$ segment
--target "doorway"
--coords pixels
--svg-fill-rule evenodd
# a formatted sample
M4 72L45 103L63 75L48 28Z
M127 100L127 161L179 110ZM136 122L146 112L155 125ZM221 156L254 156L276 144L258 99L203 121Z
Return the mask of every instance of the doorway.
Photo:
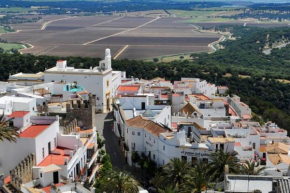
M141 109L144 110L145 110L145 102L142 102L141 105Z
M59 182L59 178L58 171L54 172L53 173L53 182L54 184L58 184Z
M109 111L110 111L110 93L107 93L106 96L106 110Z

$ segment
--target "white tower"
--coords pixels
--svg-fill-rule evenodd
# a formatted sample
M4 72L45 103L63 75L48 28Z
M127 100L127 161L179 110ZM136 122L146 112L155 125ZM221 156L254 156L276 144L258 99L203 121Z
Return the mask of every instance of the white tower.
M111 69L111 56L110 49L106 49L105 54L105 59L101 61L100 60L99 66L102 70L106 70Z

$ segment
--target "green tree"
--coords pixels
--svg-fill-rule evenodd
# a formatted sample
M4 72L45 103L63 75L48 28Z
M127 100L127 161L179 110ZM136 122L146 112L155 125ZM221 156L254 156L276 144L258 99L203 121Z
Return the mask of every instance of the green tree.
M266 169L266 167L258 167L261 165L257 162L258 163L251 161L253 162L251 162L247 160L246 163L242 164L241 167L240 172L241 174L250 175L260 175L262 171Z
M186 177L191 168L191 166L185 161L181 160L178 158L174 158L170 160L170 162L162 167L162 171L153 178L152 183L158 188L163 188L167 187L172 186L173 189L177 189L186 181Z
M229 171L231 173L239 173L239 161L237 157L237 153L235 152L228 152L221 149L218 150L210 155L210 159L213 161L210 163L209 164L209 171L213 176L213 180L219 181L223 181L225 173L225 166L228 165Z
M179 190L175 188L173 188L170 186L168 187L167 187L163 189L158 189L158 193L179 193Z
M4 112L0 117L0 141L8 140L10 142L16 142L19 135L17 131L19 129L12 126L10 126L10 124L12 120L10 119L5 119L4 114Z
M135 193L139 191L138 188L139 184L133 177L133 176L128 173L119 171L111 171L105 176L104 177L102 182L100 186L100 190L101 192L118 193Z
M200 193L204 190L208 188L212 179L211 173L209 171L208 164L205 163L201 161L199 161L189 172L187 176L186 174L186 181L182 184L179 192L182 193Z

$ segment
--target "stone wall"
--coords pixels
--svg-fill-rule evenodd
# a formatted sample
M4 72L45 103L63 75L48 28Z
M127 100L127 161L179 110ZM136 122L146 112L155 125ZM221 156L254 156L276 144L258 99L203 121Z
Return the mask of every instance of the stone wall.
M10 172L10 176L11 176L10 180L10 184L17 190L20 191L21 189L21 185L28 182L32 180L32 169L36 164L36 157L34 153L31 153L23 160L12 170Z
M73 120L67 123L60 123L61 127L60 125L60 133L63 134L68 135L74 132L76 132L77 124L77 119L73 119Z
M66 108L66 119L69 120L77 119L78 122L77 125L84 128L89 129L95 126L95 96L94 96L91 94L89 94L89 100L83 100L79 99L75 100L71 100L67 101Z

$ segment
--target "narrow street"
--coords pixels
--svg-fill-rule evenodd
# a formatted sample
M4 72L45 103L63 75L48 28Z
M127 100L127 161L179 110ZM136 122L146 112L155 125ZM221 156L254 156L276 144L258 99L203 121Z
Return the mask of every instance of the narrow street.
M115 135L113 131L112 132L113 118L112 113L108 113L104 114L96 114L96 126L97 130L100 134L102 139L105 140L105 147L106 153L110 155L112 166L121 170L125 170L129 172L133 175L134 175L137 180L141 181L141 180L143 176L142 170L139 168L135 168L131 167L126 163L124 155L119 145L119 138Z

